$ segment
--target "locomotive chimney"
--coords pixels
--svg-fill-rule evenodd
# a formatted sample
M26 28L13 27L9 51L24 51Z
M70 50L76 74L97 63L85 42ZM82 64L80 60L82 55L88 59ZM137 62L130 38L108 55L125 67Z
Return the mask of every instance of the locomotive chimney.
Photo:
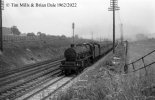
M71 44L71 48L72 48L76 45L73 44Z

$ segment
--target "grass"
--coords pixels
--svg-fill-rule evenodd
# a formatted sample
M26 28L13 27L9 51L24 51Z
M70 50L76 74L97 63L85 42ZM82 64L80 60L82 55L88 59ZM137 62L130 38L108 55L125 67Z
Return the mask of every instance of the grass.
M100 77L94 81L93 81L86 86L76 87L78 86L73 86L69 88L66 92L62 91L60 92L51 99L54 100L133 100L137 99L138 100L142 100L148 98L152 98L150 97L151 96L147 97L142 94L142 90L146 87L146 80L143 76L143 79L139 79L139 78L132 75L123 75L125 76L118 74L114 74L109 72L109 74L108 75L104 75L104 77ZM148 95L150 94L148 93L147 93Z
M4 41L3 43L4 47L4 51L3 52L0 56L0 72L3 72L11 70L22 67L28 64L32 64L38 62L47 60L52 59L54 59L63 56L63 53L66 48L70 45L70 40L66 39L68 38L63 39L61 38L54 37L52 38L42 40L38 39L38 40L33 39L30 41L23 40L15 41L13 39L8 41Z

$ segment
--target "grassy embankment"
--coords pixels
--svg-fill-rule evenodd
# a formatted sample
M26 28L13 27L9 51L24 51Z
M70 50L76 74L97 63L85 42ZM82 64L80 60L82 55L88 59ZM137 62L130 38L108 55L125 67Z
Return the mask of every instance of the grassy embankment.
M132 89L140 94L136 97L141 99L138 100L142 100L142 98L148 100L155 100L155 72L154 74L155 68L155 64L152 65L146 68L146 70L144 69L138 71L134 73L131 73L127 75L126 80L130 82L129 86L132 87L134 88ZM140 58L152 51L155 50L155 40L153 39L148 39L150 40L141 41L130 43L129 50L128 54L130 59L129 58L129 62L132 62L138 59L139 58ZM155 62L155 52L151 54L144 58L145 65L147 65L153 62ZM144 66L143 62L142 61L141 59L140 61L139 61L134 64L136 70L137 69L138 69ZM132 67L131 65L129 71L133 71ZM132 92L131 90L130 92Z
M70 40L66 38L65 39L60 37L56 37L52 39L42 40L44 39L40 40L41 39L35 40L35 38L31 41L26 41L22 40L18 41L5 41L3 42L4 46L4 50L2 54L0 56L0 71L7 71L24 66L25 65L35 63L40 61L44 61L45 60L59 58L57 57L63 56L63 53L66 47L68 47L70 44Z

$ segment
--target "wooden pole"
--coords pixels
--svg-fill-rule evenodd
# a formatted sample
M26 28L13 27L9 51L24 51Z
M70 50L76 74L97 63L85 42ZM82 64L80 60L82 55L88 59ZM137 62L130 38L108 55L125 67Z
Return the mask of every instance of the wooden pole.
M113 1L113 55L115 52L115 5L114 0Z
M74 43L74 26L75 28L74 23L72 23L73 35L73 45Z
M117 4L118 1L116 0L110 0L110 8L108 8L109 11L113 11L113 55L115 52L115 10L119 10L120 9Z
M3 37L2 32L2 0L0 0L0 50L3 51L3 40L2 35Z

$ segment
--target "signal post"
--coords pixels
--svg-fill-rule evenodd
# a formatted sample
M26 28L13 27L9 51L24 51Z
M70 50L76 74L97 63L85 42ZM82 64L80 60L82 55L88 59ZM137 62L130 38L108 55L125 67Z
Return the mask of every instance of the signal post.
M72 25L73 33L73 45L74 43L74 31L75 25L73 21Z

